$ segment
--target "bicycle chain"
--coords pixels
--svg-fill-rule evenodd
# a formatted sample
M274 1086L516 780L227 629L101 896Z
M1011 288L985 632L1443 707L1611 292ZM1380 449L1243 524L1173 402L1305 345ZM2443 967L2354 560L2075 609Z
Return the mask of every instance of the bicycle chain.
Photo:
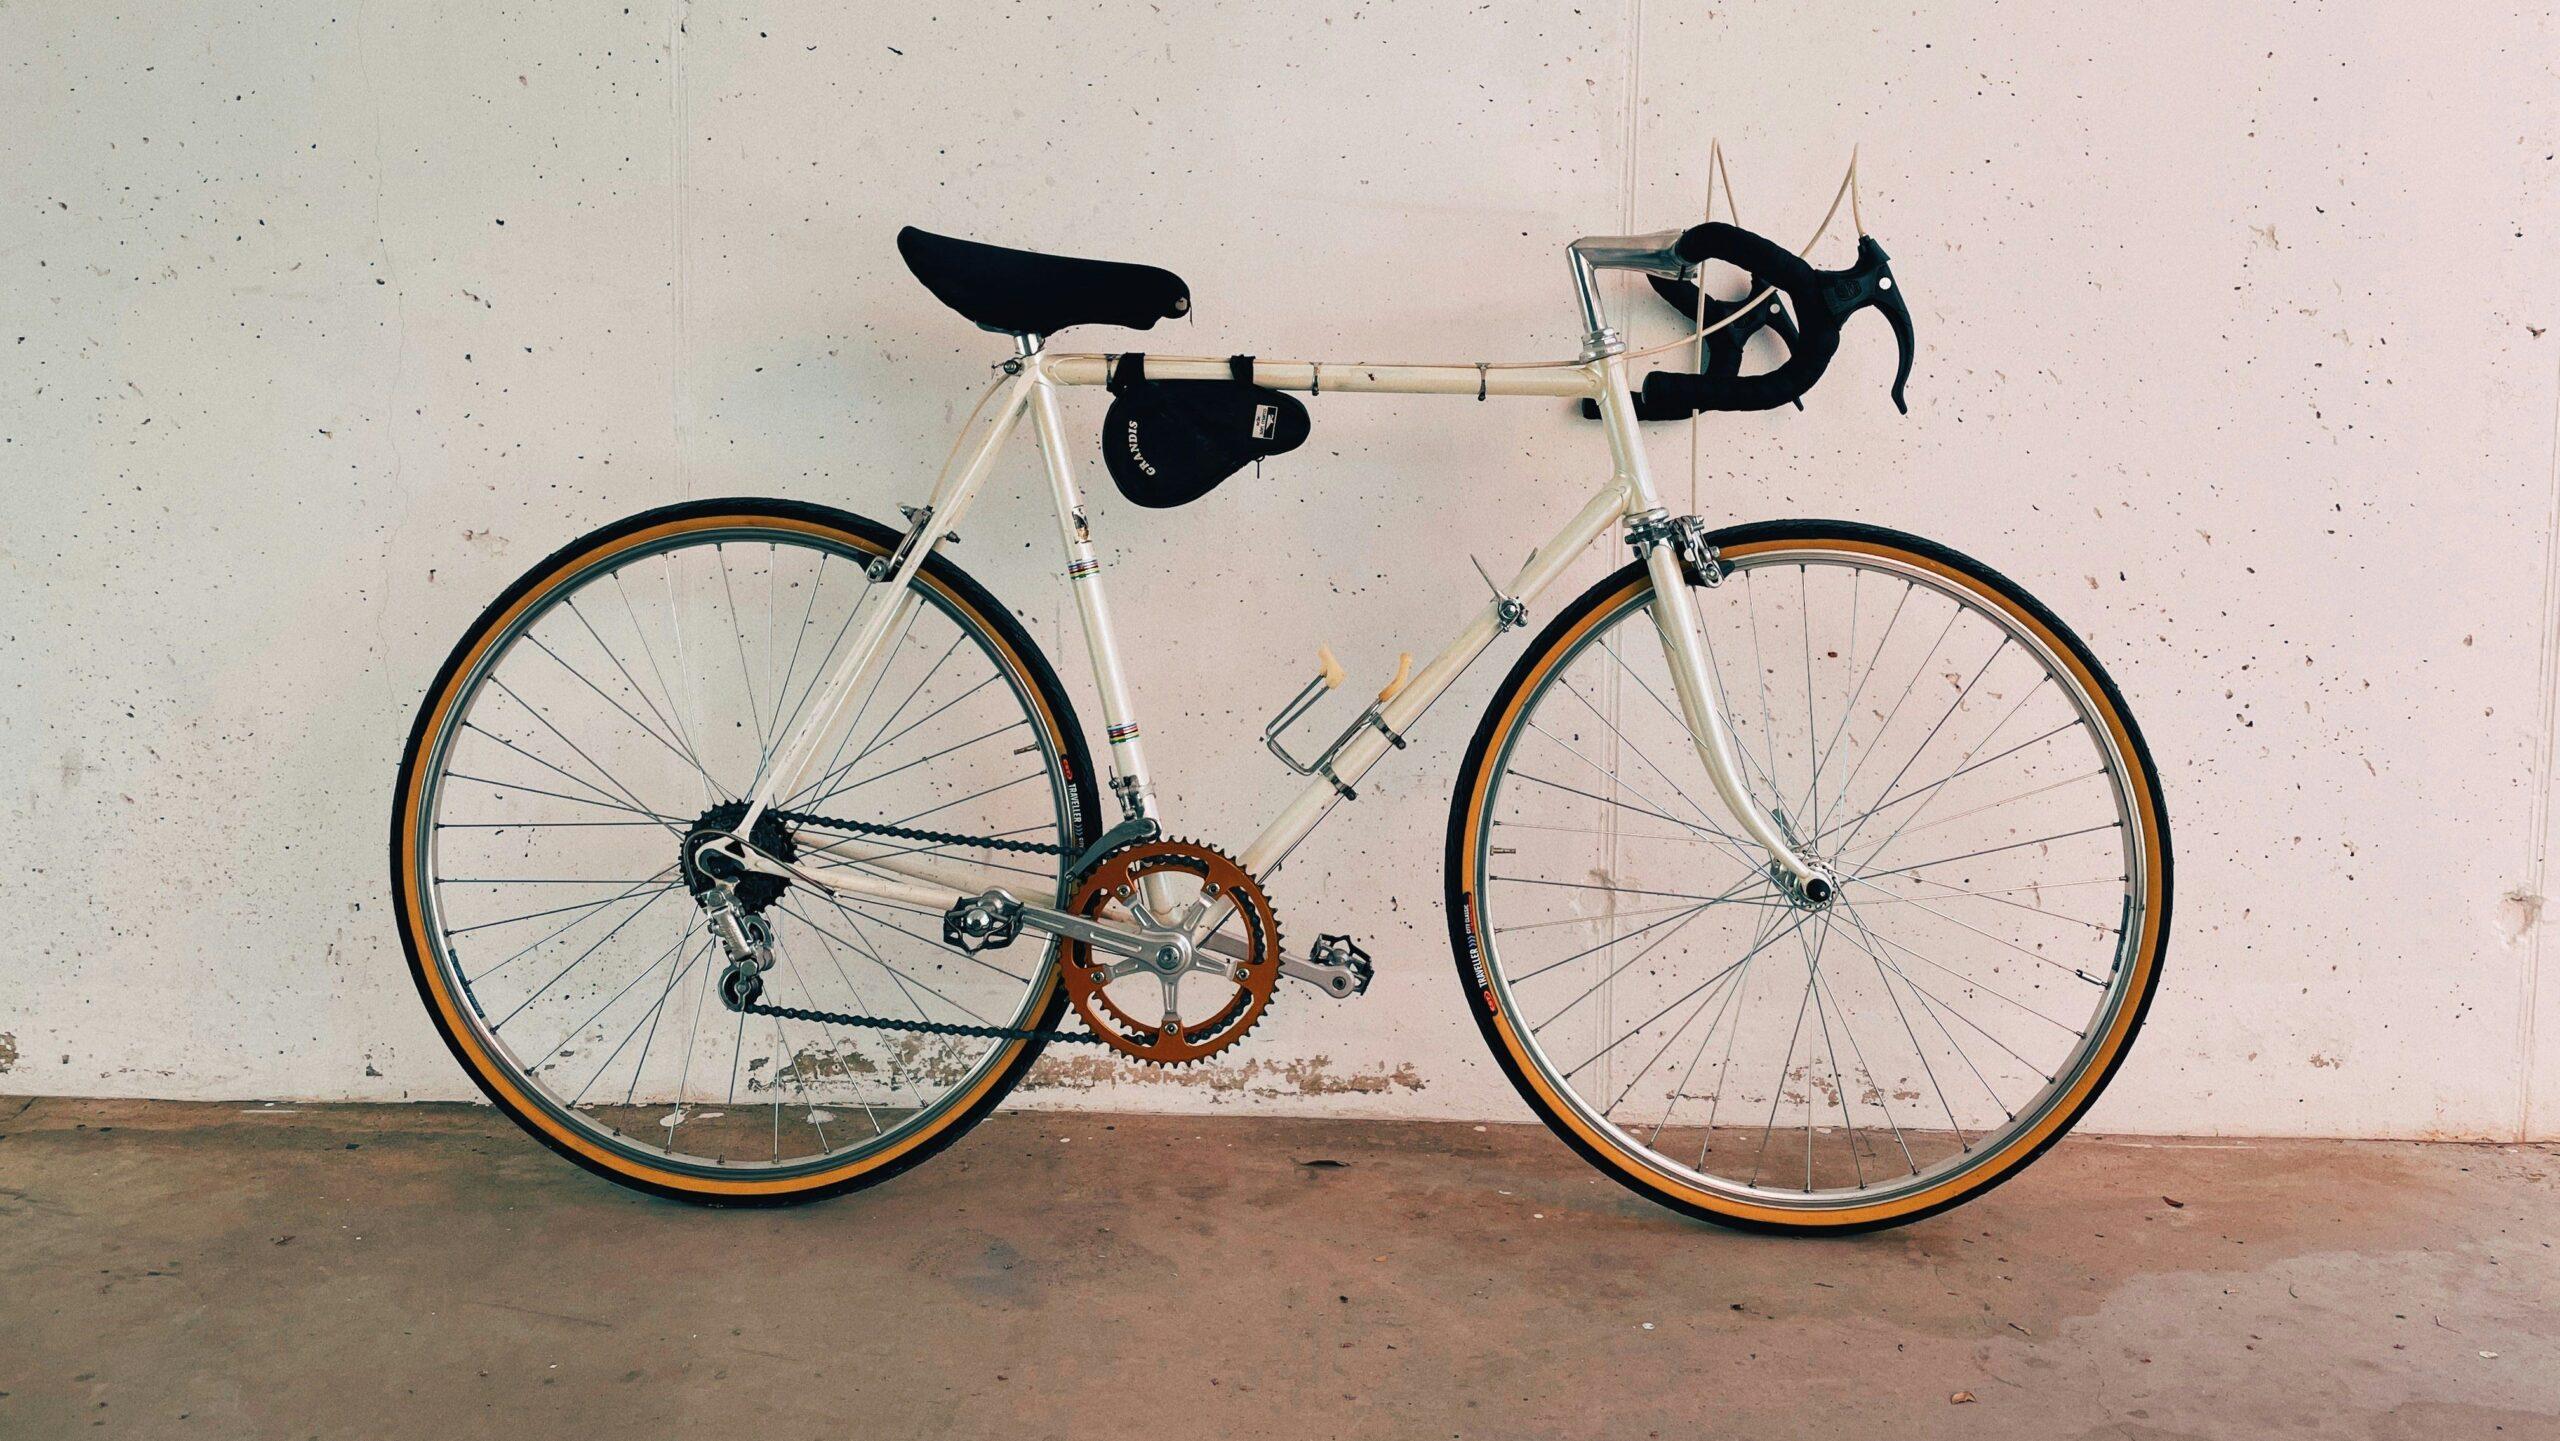
M1024 1039L1060 1043L1106 1044L1102 1037L1083 1031L1065 1031L905 1020L771 1005L753 1000L740 1009L743 1013L824 1025L838 1025L938 1035L1008 1039Z
M1090 1032L961 1024L822 1011L750 1001L738 1009L743 1013L811 1023L949 1036L1042 1041L1056 1043L1106 1044L1103 1038ZM803 812L775 810L771 813L783 822L876 837L926 842L936 845L965 845L1025 854L1065 855L1064 848L1054 845L934 831L825 817Z
M1065 855L1064 848L1048 844L925 830L825 817L809 813L776 809L768 813L785 823L805 825L863 835L930 842L937 845L964 845L1024 854Z

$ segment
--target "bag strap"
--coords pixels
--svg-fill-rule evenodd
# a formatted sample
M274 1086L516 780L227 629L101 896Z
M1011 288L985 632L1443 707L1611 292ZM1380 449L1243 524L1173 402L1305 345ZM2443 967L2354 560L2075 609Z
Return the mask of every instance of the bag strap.
M1144 368L1145 354L1141 352L1119 354L1112 364L1106 383L1106 390L1115 396L1123 394L1145 382ZM1233 379L1246 384L1254 384L1256 357L1247 354L1229 356L1230 373Z

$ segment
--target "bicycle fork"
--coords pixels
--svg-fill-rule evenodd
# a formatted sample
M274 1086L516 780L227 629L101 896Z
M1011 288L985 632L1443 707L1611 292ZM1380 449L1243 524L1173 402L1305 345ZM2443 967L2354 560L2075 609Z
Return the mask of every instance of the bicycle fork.
M1704 525L1696 516L1670 517L1658 501L1638 431L1622 353L1599 355L1600 406L1627 503L1627 540L1651 575L1655 598L1651 610L1692 742L1721 800L1748 836L1770 856L1774 874L1805 903L1818 907L1830 901L1837 887L1830 873L1794 848L1775 817L1750 792L1739 747L1721 705L1689 581L1693 574L1711 588L1722 578L1723 564L1704 540ZM1603 330L1593 340L1614 345L1614 335Z

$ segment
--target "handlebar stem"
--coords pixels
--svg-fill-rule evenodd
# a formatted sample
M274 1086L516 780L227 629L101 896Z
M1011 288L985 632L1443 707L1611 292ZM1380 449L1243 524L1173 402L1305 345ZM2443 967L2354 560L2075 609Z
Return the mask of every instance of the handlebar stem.
M1684 231L1666 230L1636 236L1593 236L1575 240L1568 248L1580 312L1585 328L1583 359L1587 361L1623 349L1623 342L1610 325L1597 284L1598 270L1621 270L1686 279L1696 268L1678 255L1676 247Z

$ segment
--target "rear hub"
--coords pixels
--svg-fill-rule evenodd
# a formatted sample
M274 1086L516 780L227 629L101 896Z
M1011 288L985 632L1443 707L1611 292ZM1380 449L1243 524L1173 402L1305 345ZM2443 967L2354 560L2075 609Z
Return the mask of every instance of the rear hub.
M761 913L783 894L789 884L788 878L736 868L737 875L718 873L735 867L715 854L711 871L704 870L697 853L704 840L732 835L748 809L745 800L734 800L711 807L689 828L680 847L679 868L689 891L696 899L723 881L732 885L740 908L750 914ZM796 859L796 849L788 829L770 808L757 821L746 841L756 850L786 864Z

